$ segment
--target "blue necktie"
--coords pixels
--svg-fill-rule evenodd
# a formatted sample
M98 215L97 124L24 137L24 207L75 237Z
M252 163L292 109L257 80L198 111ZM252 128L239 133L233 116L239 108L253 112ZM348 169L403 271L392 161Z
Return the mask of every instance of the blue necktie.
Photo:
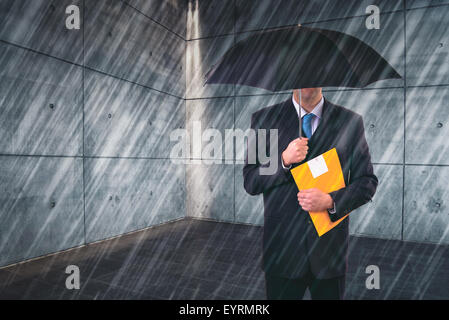
M312 135L312 119L313 119L315 115L313 113L309 113L305 115L302 120L303 122L302 126L307 138L310 138Z

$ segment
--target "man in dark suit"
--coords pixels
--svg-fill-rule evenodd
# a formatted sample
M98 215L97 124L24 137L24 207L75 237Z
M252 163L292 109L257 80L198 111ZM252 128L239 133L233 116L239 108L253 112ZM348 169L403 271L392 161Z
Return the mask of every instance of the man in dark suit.
M323 97L321 88L294 90L293 97L281 103L259 110L252 115L251 126L257 133L257 129L278 129L278 169L271 175L261 174L260 169L263 165L258 159L253 163L249 163L247 157L243 172L245 190L252 195L263 194L264 210L263 261L268 299L301 299L308 287L313 299L343 299L349 234L349 216L332 230L319 237L312 223L307 211L323 211L328 210L331 220L335 221L371 200L377 188L378 180L374 173L368 146L365 137L363 120L360 115L343 107L332 104ZM342 167L346 187L328 194L316 189L298 190L289 169L299 165L335 147ZM248 140L248 150L258 150L258 137ZM299 122L301 118L303 131L302 136L308 138L299 138ZM269 144L269 134L267 134L267 150L271 150Z

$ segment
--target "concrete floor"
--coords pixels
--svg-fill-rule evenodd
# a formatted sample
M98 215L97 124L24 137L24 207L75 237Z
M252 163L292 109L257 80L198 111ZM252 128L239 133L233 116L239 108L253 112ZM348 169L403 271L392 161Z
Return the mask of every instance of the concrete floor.
M184 219L110 240L104 241L6 268L0 269L0 299L265 299L264 277L260 268L262 227ZM346 286L346 299L449 299L449 246L443 246L378 239L351 237ZM76 265L80 268L81 290L69 290L64 286L67 276L64 269L69 265ZM372 264L379 266L381 274L379 290L367 290L365 286L366 275L365 267Z

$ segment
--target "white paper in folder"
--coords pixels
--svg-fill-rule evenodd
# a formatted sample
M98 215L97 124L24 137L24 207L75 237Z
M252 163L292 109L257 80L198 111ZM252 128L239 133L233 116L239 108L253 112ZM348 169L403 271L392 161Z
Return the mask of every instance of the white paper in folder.
M313 178L316 178L329 171L324 158L322 154L319 156L314 158L308 161L307 163L309 167L312 174Z

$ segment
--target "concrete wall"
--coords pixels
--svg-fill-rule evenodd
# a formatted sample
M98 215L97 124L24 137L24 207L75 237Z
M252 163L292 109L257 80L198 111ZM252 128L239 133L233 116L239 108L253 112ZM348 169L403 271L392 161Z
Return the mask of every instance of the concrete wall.
M448 116L443 102L448 98L448 27L449 1L424 1L350 0L343 5L333 0L298 1L292 0L274 1L210 0L0 0L0 220L0 266L111 237L186 216L257 225L263 224L263 205L260 197L251 197L243 190L241 150L236 150L233 163L204 164L193 154L188 165L173 163L168 159L172 145L169 134L176 128L186 128L191 133L194 120L205 128L217 128L224 137L225 129L249 127L251 113L261 108L290 98L291 92L274 93L258 89L228 85L203 85L203 75L231 45L257 30L300 23L347 32L360 38L374 47L404 76L404 80L382 81L361 90L326 88L325 97L364 115L366 132L380 186L373 202L351 215L351 234L448 244L448 147L444 140L448 135ZM78 5L82 13L81 31L67 30L64 23L66 7L71 4ZM365 8L371 4L379 5L381 13L381 30L366 30L365 25ZM207 154L202 160L210 160Z
M449 96L449 60L447 39L449 31L449 1L389 0L357 0L344 2L332 0L301 1L293 0L262 0L258 1L236 0L224 1L220 0L202 1L189 0L187 23L187 125L200 117L203 127L217 128L222 131L226 128L249 128L251 112L291 97L291 92L274 93L259 89L226 85L203 85L202 77L224 52L237 41L260 29L300 24L346 32L359 38L369 44L388 60L405 79L380 81L360 90L326 88L324 94L329 100L360 113L364 118L366 136L380 183L373 202L352 213L350 225L351 234L424 242L449 243L449 193L447 188L449 157L447 139L449 132L449 115L445 103ZM243 190L242 163L205 165L192 163L187 168L187 216L259 225L263 224L263 205L261 197L251 197ZM366 6L376 4L381 10L381 26L379 30L368 30L365 26Z
M185 72L186 2L173 0L0 0L0 222L0 266L111 237L185 216L185 166L172 164L168 159L170 147L169 131L185 127ZM65 27L66 7L75 3L81 10L81 30L69 30Z

